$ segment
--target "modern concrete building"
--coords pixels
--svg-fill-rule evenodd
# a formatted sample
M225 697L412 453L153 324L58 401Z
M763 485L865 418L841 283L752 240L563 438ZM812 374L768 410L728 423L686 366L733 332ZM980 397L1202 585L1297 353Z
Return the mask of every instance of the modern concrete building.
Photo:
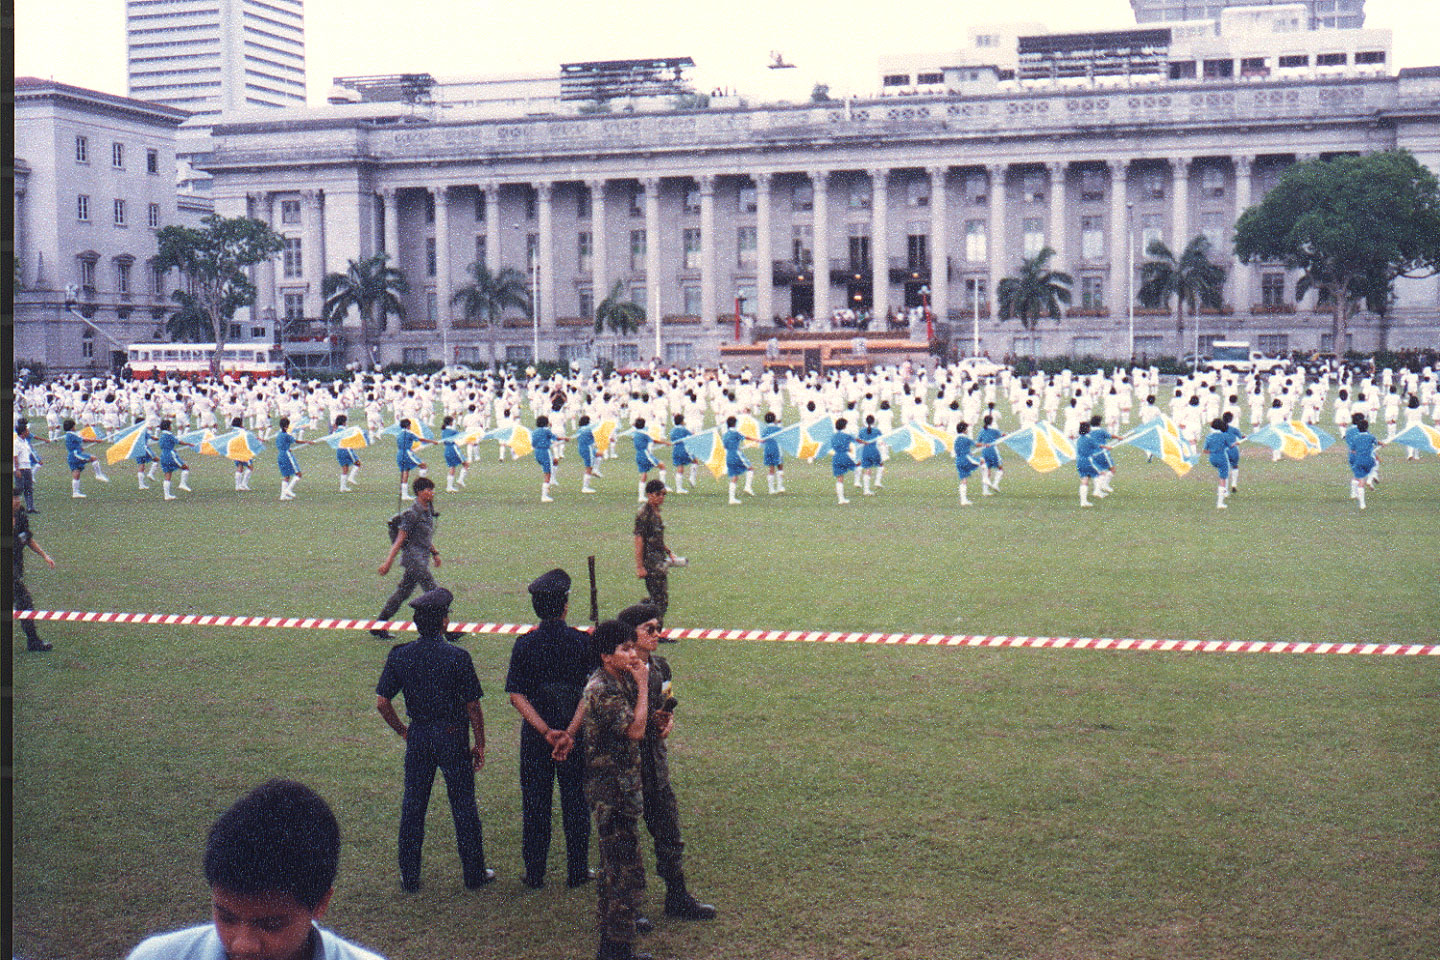
M155 235L160 226L196 222L211 211L209 201L176 192L175 137L185 111L44 80L17 77L15 88L14 240L17 259L14 360L41 364L52 370L110 370L130 342L154 339L175 306L170 300L174 277L157 276L148 263L156 251Z
M129 95L133 98L177 107L204 118L243 108L303 106L306 101L303 12L303 0L126 0Z
M538 340L540 358L715 362L743 314L742 339L767 337L775 319L799 314L826 326L838 309L874 314L873 332L897 311L928 306L963 353L1024 354L1032 335L999 316L991 290L1025 258L1047 244L1074 279L1074 303L1063 321L1043 320L1034 335L1044 354L1180 355L1194 348L1192 325L1181 343L1168 312L1131 309L1144 249L1156 238L1178 249L1198 233L1208 237L1228 271L1224 307L1200 318L1200 342L1239 338L1270 351L1331 349L1328 312L1295 292L1295 274L1278 265L1241 265L1230 256L1232 224L1295 161L1403 147L1440 170L1440 69L1387 71L1349 62L1330 71L1245 72L1235 58L1224 77L1106 77L1078 87L1066 81L992 80L984 91L949 90L839 102L681 110L658 103L647 113L493 117L376 103L229 118L216 125L209 169L218 213L258 215L289 236L286 257L259 271L260 314L318 322L323 276L384 251L412 282L405 318L384 338L379 361L526 359ZM1364 313L1351 324L1355 349L1440 343L1440 285L1433 279L1398 284L1398 303L1384 324ZM518 310L492 330L458 313L453 299L476 263L522 270L538 294L538 332ZM640 335L593 334L592 311L616 283L647 311ZM351 360L363 360L354 315L344 325ZM924 340L925 326L911 323L909 337Z
M1137 22L1141 24L1208 19L1217 21L1226 10L1236 8L1277 6L1297 4L1297 0L1130 0ZM1357 29L1364 26L1364 0L1298 0L1299 5L1303 6L1306 22L1303 29Z

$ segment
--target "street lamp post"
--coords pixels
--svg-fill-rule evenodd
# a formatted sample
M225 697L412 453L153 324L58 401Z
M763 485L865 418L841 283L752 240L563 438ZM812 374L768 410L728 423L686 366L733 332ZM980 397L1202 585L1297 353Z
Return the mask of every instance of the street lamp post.
M933 340L933 318L930 309L929 297L930 293L930 289L928 285L922 285L919 290L922 297L922 308L924 312L926 323L927 342Z
M1135 357L1134 342L1135 335L1134 284L1134 243L1133 224L1134 202L1127 202L1126 214L1127 236L1127 250L1126 259L1127 281L1128 329L1128 354L1131 365L1133 366Z
M531 251L530 256L531 263L532 345L532 363L538 364L540 308L539 295L539 283L540 265L536 251Z
M970 282L973 308L972 329L973 340L972 355L978 357L980 353L980 336L979 332L980 310L979 290L980 286L980 278L972 278Z

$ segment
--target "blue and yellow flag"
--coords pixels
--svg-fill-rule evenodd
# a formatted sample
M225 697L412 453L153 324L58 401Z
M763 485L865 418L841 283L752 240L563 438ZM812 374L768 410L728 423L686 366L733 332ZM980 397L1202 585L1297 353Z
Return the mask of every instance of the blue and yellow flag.
M412 420L410 432L427 440L435 441L435 436L430 424L422 422L418 423ZM398 436L401 429L398 422L380 431L379 436ZM298 426L292 423L292 427Z
M1292 459L1302 459L1314 452L1302 436L1294 431L1287 423L1268 425L1249 435L1245 440L1281 453Z
M745 448L753 448L760 446L761 434L761 426L755 417L749 414L739 414L737 418L737 424L735 429L746 438Z
M1005 444L1037 471L1043 473L1051 472L1063 465L1075 461L1074 445L1053 425L1043 420L1033 425L1006 435L996 442Z
M906 453L918 462L946 452L951 448L943 438L943 431L928 424L912 421L898 429L879 438L877 442L886 446L892 454Z
M249 462L264 449L264 443L254 433L241 429L236 429L214 437L199 446L200 452L218 455L237 462Z
M1198 461L1198 457L1192 447L1176 431L1172 433L1159 419L1123 437L1116 442L1132 445L1152 456L1160 459L1174 470L1177 476L1184 477Z
M706 431L686 437L681 441L692 458L706 467L717 480L726 475L726 452L721 441L719 428L712 428Z
M146 429L146 424L138 423L117 436L111 446L106 449L106 464L112 465L131 458L138 453L148 435Z
M613 418L604 418L593 430L596 451L602 455L606 454L615 438L615 432L619 423Z
M90 425L84 425L77 432L82 439L88 441L103 441L107 439L107 435L103 427L98 427Z
M1389 441L1423 453L1435 453L1440 454L1440 429L1424 424L1415 424L1398 433Z
M783 453L794 458L810 460L820 455L828 449L828 441L835 431L833 417L827 416L808 424L794 424L774 434L769 438L778 443Z
M1335 443L1335 438L1321 428L1307 424L1299 420L1291 420L1288 425L1295 433L1302 437L1313 453L1323 452Z
M317 438L317 442L324 442L333 449L363 449L369 445L371 441L367 432L359 426L352 425L342 427L327 435Z
M480 440L496 440L503 446L509 447L517 458L525 456L534 451L531 439L531 431L523 425L516 424L497 428L483 435Z

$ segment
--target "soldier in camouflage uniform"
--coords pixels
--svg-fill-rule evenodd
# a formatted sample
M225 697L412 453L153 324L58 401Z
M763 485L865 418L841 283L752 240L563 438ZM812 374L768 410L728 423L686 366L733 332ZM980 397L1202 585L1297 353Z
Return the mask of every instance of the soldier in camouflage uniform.
M648 663L650 716L645 736L640 745L644 820L654 842L657 874L667 882L665 915L690 920L713 919L716 915L716 907L699 901L687 889L682 857L685 845L681 837L677 800L671 784L668 763L667 739L673 728L675 700L671 691L671 666L656 651L663 629L658 611L647 602L623 609L616 618L635 628L637 655Z
M645 883L644 869L638 849L637 824L643 810L640 750L649 719L649 670L634 650L635 629L619 621L605 621L596 627L593 637L594 651L602 664L588 680L584 693L585 796L595 815L599 847L598 908L597 914L600 939L597 960L650 960L649 954L635 954L633 948Z
M664 542L664 525L661 512L667 490L662 481L652 480L645 486L646 502L637 514L634 526L634 540L637 577L644 579L650 603L658 609L663 618L668 608L668 587L667 564L674 555Z

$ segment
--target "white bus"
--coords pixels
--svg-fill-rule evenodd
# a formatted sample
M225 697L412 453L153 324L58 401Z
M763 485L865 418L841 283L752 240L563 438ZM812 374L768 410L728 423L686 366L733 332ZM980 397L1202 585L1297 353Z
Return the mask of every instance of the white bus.
M128 365L135 380L165 379L199 379L209 377L215 345L199 343L139 343L128 346ZM284 372L283 354L279 348L267 343L242 343L224 346L221 363L222 374L235 378L245 377L262 378L281 376Z

